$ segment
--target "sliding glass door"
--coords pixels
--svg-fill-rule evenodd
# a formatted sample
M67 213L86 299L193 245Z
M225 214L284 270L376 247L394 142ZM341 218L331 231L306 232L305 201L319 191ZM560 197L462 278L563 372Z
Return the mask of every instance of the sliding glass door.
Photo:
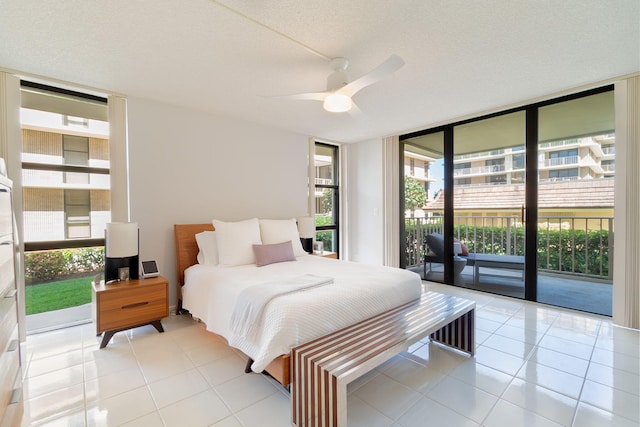
M613 225L615 157L614 102L613 90L542 106L538 110L538 257L539 279L537 301L546 303L611 316L612 303Z
M613 88L607 87L407 135L400 137L404 163L402 186L405 218L402 231L401 265L421 273L424 279L535 301L607 315L611 315L611 287L613 228L613 186L615 142ZM425 188L426 197L421 206L416 206L415 180Z
M511 113L454 126L453 187L453 233L455 241L460 243L456 248L456 260L454 264L454 284L483 289L489 292L524 298L525 249L526 245L524 213L526 189L525 172L526 150L525 111Z

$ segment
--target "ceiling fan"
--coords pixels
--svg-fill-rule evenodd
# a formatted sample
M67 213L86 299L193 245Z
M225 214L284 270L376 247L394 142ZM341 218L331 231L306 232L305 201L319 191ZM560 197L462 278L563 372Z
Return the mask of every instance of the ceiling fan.
M284 98L300 100L312 100L323 101L323 106L326 111L338 113L346 112L355 107L352 97L359 91L365 87L373 84L385 78L402 67L405 63L404 60L397 55L393 54L390 57L368 73L353 81L349 82L348 76L346 71L349 63L347 59L343 58L336 58L332 59L330 64L333 71L327 78L327 90L324 92L308 93L304 93L286 96Z

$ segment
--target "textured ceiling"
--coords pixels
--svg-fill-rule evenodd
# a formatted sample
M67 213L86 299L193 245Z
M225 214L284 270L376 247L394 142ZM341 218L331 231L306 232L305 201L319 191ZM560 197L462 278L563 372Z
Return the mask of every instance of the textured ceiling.
M0 67L103 90L231 116L334 141L351 142L422 129L433 124L564 91L640 71L640 2L636 0L528 0L439 0L349 0L186 0L89 0L41 1L25 0L0 0ZM404 58L406 65L386 80L361 90L354 98L362 115L325 113L320 102L279 99L273 96L326 90L326 78L330 71L328 57L348 57L350 77L355 80L394 53Z

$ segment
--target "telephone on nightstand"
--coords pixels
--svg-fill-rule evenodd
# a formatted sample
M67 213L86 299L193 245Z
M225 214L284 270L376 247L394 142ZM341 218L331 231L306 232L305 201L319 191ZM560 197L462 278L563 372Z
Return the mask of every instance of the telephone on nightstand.
M142 278L158 277L160 274L155 260L151 260L149 261L142 261L141 264Z

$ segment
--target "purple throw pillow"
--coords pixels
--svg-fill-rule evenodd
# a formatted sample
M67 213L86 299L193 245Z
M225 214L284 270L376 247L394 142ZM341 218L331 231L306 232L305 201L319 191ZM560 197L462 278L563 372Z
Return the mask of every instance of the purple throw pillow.
M295 261L296 259L293 250L292 241L287 241L281 243L260 245L254 244L253 249L256 261L256 265L259 267L275 263L290 261Z

